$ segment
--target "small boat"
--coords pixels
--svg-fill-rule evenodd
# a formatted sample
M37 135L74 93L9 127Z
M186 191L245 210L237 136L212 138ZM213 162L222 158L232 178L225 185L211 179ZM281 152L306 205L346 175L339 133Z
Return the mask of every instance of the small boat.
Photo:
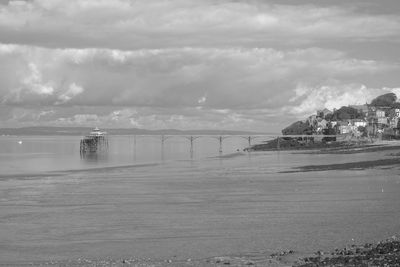
M97 127L96 127L87 135L81 139L80 144L80 154L103 152L108 151L108 143L107 132L102 131Z

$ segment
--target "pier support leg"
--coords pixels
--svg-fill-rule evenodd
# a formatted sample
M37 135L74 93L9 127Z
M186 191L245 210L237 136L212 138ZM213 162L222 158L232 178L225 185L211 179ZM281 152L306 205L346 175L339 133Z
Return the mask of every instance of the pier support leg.
M219 138L219 153L222 153L223 149L222 151L222 145L223 139L221 135Z
M277 150L280 150L280 137L277 137Z
M249 136L248 139L248 144L250 148L251 145L251 136Z
M136 148L137 150L136 145L136 135L134 135L134 144L133 151L134 155L133 153L134 159L135 163L136 161Z
M189 138L190 142L190 157L193 158L193 140L194 140L193 136L190 136L190 140Z

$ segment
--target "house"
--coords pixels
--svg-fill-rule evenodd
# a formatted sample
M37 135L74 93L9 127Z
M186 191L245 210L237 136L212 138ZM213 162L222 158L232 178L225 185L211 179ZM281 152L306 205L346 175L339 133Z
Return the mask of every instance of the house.
M340 134L347 134L351 133L351 124L349 124L349 121L339 121L337 125L339 133Z
M384 118L385 116L385 111L381 109L377 109L376 112L376 117L379 118Z
M338 125L338 121L330 121L331 126L334 127Z
M316 132L319 134L323 133L323 130L328 128L328 121L324 119L320 118L317 119Z
M396 117L398 117L396 118L400 117L400 109L396 108L395 110L394 108L395 116Z
M358 135L359 133L359 132L356 126L350 125L343 125L339 126L339 133L342 134L351 134Z
M360 127L365 127L369 124L364 120L360 119L355 119L353 120L352 121L352 125L358 128L358 127L362 126Z
M322 109L324 110L318 110L317 113L317 117L319 117L323 119L329 114L333 114L333 112L326 108Z
M345 125L340 125L339 128L339 133L342 134L347 134L351 133L351 126Z
M317 126L324 128L327 128L328 124L328 121L324 119L319 118L317 121Z
M384 127L389 126L389 119L386 117L379 117L378 116L377 121L378 126Z
M308 117L307 121L310 126L313 126L317 124L317 117L316 115L312 115Z
M393 117L389 119L389 127L392 128L398 128L399 117Z

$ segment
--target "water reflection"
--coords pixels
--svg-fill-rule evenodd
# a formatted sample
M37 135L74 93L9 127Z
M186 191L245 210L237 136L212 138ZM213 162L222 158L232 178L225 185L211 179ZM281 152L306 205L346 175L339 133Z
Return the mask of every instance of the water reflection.
M163 142L161 143L160 156L161 162L164 162L165 160L165 153L164 144Z
M86 153L81 153L81 159L85 161L86 162L90 163L103 162L107 162L109 158L108 153L92 152L88 152Z
M77 136L36 136L32 137L0 137L0 169L2 173L23 173L77 169L90 167L94 165L101 166L111 166L126 165L134 163L144 163L187 159L194 160L221 156L232 153L239 148L241 150L247 146L247 140L240 138L228 138L223 141L223 152L219 153L220 143L219 137L205 136L156 136L109 136L109 145L107 151L96 151L94 152L86 151L80 155L80 143L81 137ZM18 143L22 140L22 144Z

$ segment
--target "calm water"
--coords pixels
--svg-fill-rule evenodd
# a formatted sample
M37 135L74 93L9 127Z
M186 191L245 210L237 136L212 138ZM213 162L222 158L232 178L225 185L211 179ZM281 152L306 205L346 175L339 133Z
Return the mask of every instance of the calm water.
M79 147L80 136L59 136L25 137L4 136L0 138L0 169L2 174L16 174L49 171L71 170L111 166L120 166L145 163L160 163L173 160L201 159L220 156L219 149L219 142L217 138L213 136L202 137L193 141L193 153L190 152L190 142L187 138L179 136L170 137L162 144L160 136L137 136L136 139L132 136L109 136L109 152L104 155L89 155L84 158L80 158ZM236 152L248 146L248 142L245 138L239 137L231 137L223 140L223 154L227 154Z
M135 147L132 137L111 137L109 156L80 158L78 137L0 137L0 263L10 263L73 259L83 257L95 259L136 257L194 259L222 255L232 255L250 252L273 252L283 249L292 249L302 254L318 249L331 249L349 244L383 239L400 232L400 183L399 168L355 171L336 171L301 173L280 173L296 166L354 161L387 157L387 152L381 152L352 155L308 155L285 152L237 153L236 150L246 147L246 140L238 138L224 141L224 153L220 156L218 150L218 141L210 138L196 140L192 158L188 140L176 138L167 140L162 150L160 140L148 138L137 139Z

